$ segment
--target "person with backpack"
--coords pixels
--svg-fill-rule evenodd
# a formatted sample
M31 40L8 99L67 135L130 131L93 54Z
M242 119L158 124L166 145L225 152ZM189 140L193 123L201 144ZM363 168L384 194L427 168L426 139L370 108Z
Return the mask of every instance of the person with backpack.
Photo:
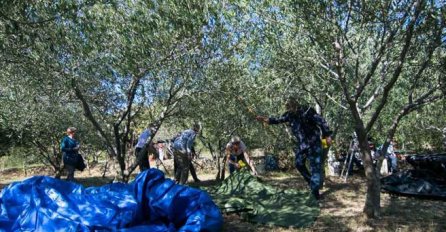
M295 155L295 166L309 185L312 193L316 199L320 199L320 195L319 191L322 183L322 159L323 151L321 137L323 138L328 146L332 144L331 132L325 119L317 113L313 108L299 104L295 98L289 98L286 103L286 111L281 117L273 117L257 116L256 120L271 124L288 123L295 138L296 146L294 149ZM311 175L305 164L307 157L310 161Z

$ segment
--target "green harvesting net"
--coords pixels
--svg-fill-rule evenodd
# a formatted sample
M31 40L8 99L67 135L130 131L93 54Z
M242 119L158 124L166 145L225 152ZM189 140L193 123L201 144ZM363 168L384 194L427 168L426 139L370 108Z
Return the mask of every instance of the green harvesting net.
M252 175L247 171L233 173L218 186L205 188L213 198L216 203L224 213L239 213L246 221L287 227L291 226L296 227L307 227L311 226L319 214L320 210L317 202L308 191L298 191L294 189L281 190L264 183L260 180Z

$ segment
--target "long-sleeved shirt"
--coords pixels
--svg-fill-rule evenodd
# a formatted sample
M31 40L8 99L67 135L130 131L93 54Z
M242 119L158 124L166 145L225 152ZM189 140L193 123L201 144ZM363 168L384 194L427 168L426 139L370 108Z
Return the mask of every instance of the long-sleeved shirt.
M315 110L309 107L301 107L295 112L286 112L281 116L276 118L274 117L270 117L268 123L271 124L276 124L288 122L292 132L295 137L299 147L302 150L314 146L321 146L321 131L323 137L331 136L331 132L325 119L321 115L317 114Z
M77 164L77 159L78 149L77 149L75 148L79 146L79 142L78 141L74 139L69 137L70 136L65 136L62 140L60 146L63 153L63 159L64 165L67 165L75 167Z
M60 145L62 152L68 155L72 155L77 154L77 150L75 149L79 144L79 142L78 141L74 139L69 137L70 136L65 136L62 140Z
M189 154L191 154L193 148L194 141L196 136L196 132L195 131L191 129L188 129L184 131L177 137L176 137L173 143L173 149L182 153Z
M144 130L141 134L138 139L138 141L135 147L138 148L143 148L146 143L150 138L152 134L150 130L151 129L147 129L145 130Z

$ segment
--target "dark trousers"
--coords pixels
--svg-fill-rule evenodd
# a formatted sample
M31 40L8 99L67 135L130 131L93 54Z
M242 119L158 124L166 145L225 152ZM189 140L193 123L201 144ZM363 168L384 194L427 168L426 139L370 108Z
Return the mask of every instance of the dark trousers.
M244 156L244 155L239 156L241 155L230 154L230 155L229 159L234 162L238 163L240 160L244 162L246 166L249 170L252 170L251 166L246 160ZM234 171L238 171L241 169L237 169L235 165L231 163L228 164L230 173L231 175Z
M179 184L186 184L188 179L188 175L190 166L190 161L187 155L187 154L176 151L174 151L174 161L177 165L177 167L175 171L175 180L177 180Z
M199 182L200 181L197 176L195 168L191 160L190 163L189 168L192 178L193 178L195 182Z
M65 169L67 170L67 179L68 181L72 181L76 180L74 178L75 167L71 165L65 165Z
M73 153L64 153L63 155L63 159L64 167L67 172L67 180L72 181L74 181L74 173L76 168L77 160L77 154Z
M323 154L322 147L318 146L314 146L307 149L301 150L298 148L295 149L295 165L297 169L301 174L305 180L309 184L311 191L315 194L319 195L319 190L321 186L322 180L322 156ZM311 175L306 166L306 161L308 157L310 163Z
M175 155L176 153L174 152L174 177L176 181L176 182L180 183L181 175L181 171L179 167L179 163L181 163L181 161L179 161L179 158L175 158L179 155ZM187 159L189 163L189 165L188 172L189 170L195 182L199 182L200 181L197 176L195 168L191 160ZM187 183L187 178L186 181ZM181 152L180 154L182 154Z

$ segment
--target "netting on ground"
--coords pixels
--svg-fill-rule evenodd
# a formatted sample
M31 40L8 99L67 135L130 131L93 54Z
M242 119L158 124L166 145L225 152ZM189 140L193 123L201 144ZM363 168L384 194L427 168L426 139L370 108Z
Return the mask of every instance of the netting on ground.
M432 199L446 200L446 154L436 154L432 155L417 155L406 157L407 162L413 166L413 170L407 170L396 173L381 179L381 186L383 191L395 194L418 197Z
M218 186L205 188L207 190L221 210L225 213L239 213L245 220L257 223L288 227L290 226L297 227L307 227L311 226L320 213L320 210L317 202L308 191L304 190L287 189L285 190L276 188L265 183L249 173L249 171L234 172Z

